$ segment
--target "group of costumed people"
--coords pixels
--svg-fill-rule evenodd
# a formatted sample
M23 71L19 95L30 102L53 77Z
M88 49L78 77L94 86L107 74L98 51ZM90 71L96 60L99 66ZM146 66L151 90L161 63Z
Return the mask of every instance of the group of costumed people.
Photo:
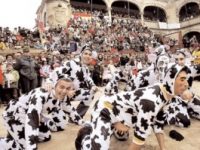
M126 69L116 71L114 76L110 82L106 85L104 95L99 98L95 104L91 116L91 120L87 121L83 119L91 103L98 88L94 83L92 79L88 67L92 55L92 51L89 47L85 47L81 52L80 57L66 62L60 67L56 68L50 75L42 87L34 89L28 93L23 95L17 99L10 101L3 114L4 125L8 132L7 137L0 138L0 146L2 150L14 149L18 150L23 149L29 149L27 150L37 149L37 143L51 140L51 132L55 132L64 130L68 122L74 123L83 127L78 132L75 141L75 146L77 150L108 150L110 146L110 141L112 134L119 140L128 140L129 136L129 130L133 129L134 133L132 142L129 147L129 150L139 150L144 145L146 140L153 130L157 138L161 150L165 149L163 130L166 125L176 125L182 127L188 127L190 124L190 117L194 117L200 120L200 99L193 93L191 89L193 78L200 75L200 65L185 64L184 60L185 56L184 52L180 51L174 56L174 62L170 63L170 56L163 50L156 51L157 59L145 70L140 71L137 76L129 74ZM127 78L127 86L123 91L119 91L119 80ZM71 101L81 101L76 108L72 106Z

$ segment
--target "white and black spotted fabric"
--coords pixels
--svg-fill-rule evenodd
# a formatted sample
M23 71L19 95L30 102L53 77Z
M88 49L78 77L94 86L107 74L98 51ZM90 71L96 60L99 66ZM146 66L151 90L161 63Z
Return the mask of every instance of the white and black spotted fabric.
M69 61L65 63L64 64L64 65L60 67L55 69L50 75L50 77L48 80L51 82L56 83L58 79L63 78L63 77L71 79L73 83L74 87L76 91L74 98L74 100L76 100L80 101L80 103L77 108L77 112L83 117L87 111L94 96L94 91L91 90L91 87L95 85L91 77L90 72L87 66L81 64L80 59L77 59Z
M2 150L14 149L19 150L27 149L30 150L37 149L37 143L39 142L46 141L50 140L51 136L51 131L59 131L64 130L68 120L67 117L68 116L75 122L80 125L84 123L84 122L81 118L77 113L70 103L70 101L67 97L61 101L54 98L54 92L49 93L42 88L38 88L31 91L26 95L22 95L18 100L11 100L5 111L3 113L3 118L5 126L8 132L8 137L0 139L0 146Z
M175 99L173 104L167 106L169 107L164 110L166 117L166 121L168 124L172 124L172 123L178 126L184 127L188 127L190 124L190 116L195 118L199 119L200 117L200 98L197 96L195 96L195 99L194 99L187 104L184 101L180 100L180 97L176 100ZM158 72L160 72L158 68L159 65L157 64L155 68L150 68L146 70L139 72L137 77L135 79L135 77L130 80L127 85L126 90L129 91L142 87L145 87L153 84L157 82L161 82L161 81L163 77L162 76L160 77L163 73L162 72L163 68L161 71L161 73ZM188 75L188 79L189 87L190 89L192 85L193 78L200 75L200 65L187 65L190 71ZM173 65L174 64L170 64L168 67ZM157 60L161 60L163 59L159 59ZM188 112L190 115L189 117Z
M113 73L113 78L109 81L105 87L105 90L104 91L105 95L111 95L115 94L119 92L119 81L124 81L128 83L129 79L131 79L132 74L131 73L131 66L126 65L123 69L123 70L116 71L114 75Z
M110 138L113 132L113 128L112 127L115 122L120 122L134 129L134 136L133 140L145 141L145 140L151 133L153 128L154 133L159 133L163 132L163 126L165 118L164 117L162 108L169 103L174 101L168 101L165 99L161 89L162 85L156 83L155 85L143 88L136 89L135 91L126 92L122 92L112 96L108 97L109 96L104 96L99 99L95 105L92 114L91 124L82 128L79 133L75 143L76 143L76 150L93 150L91 149L99 150L109 150ZM176 75L183 69L187 71L186 67L182 68L178 65L174 65L167 73L166 78L163 82L163 85L169 93L173 93L173 87L175 79ZM169 82L173 84L169 85Z

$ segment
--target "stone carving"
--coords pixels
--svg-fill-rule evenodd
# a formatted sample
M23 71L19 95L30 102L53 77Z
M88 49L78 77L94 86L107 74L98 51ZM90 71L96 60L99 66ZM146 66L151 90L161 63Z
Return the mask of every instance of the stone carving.
M50 27L54 27L59 26L57 25L65 26L67 21L69 17L68 17L71 13L71 8L69 4L68 0L48 0L46 4L47 6L47 14L48 24Z

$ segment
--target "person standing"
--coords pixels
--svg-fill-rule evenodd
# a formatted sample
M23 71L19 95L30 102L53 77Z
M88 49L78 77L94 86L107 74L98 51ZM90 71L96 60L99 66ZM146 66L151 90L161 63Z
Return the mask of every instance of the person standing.
M17 59L15 64L14 65L14 69L18 71L20 76L20 82L22 90L22 93L27 93L33 89L37 87L37 71L35 70L39 69L39 65L37 64L36 63L33 58L31 58L29 49L28 48L24 48L26 49L23 49L23 54L21 58Z

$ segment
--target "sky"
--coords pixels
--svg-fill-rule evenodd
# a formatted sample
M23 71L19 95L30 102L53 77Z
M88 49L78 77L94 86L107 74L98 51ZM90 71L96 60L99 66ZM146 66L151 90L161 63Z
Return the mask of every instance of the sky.
M4 27L8 27L12 29L15 27L21 26L24 27L31 29L35 26L36 12L42 0L0 0L0 7L1 5L0 12L0 26Z

